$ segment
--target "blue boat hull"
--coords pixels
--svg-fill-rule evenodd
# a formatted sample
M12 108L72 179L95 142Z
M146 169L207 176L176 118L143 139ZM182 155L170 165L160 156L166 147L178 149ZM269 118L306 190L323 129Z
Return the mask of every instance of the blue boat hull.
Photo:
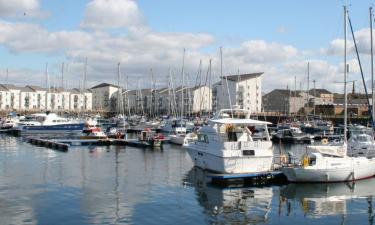
M18 129L18 132L22 133L33 134L52 134L50 133L59 134L63 134L78 133L82 133L83 129L85 125L84 123L79 123L75 124L68 124L52 125L44 126L46 125L40 126L24 126Z

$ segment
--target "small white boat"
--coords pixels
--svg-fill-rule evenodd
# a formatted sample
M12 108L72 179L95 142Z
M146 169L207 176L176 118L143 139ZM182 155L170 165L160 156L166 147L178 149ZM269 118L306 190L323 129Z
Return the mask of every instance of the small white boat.
M186 137L186 133L176 133L178 134L174 134L168 135L169 139L169 142L175 144L179 145L183 145L184 143L184 141Z
M251 119L249 111L238 109L223 109L216 115L214 119L210 120L209 125L203 126L197 133L195 139L185 139L184 145L188 150L190 156L196 166L201 168L223 174L264 172L271 171L273 162L273 150L272 143L269 136L267 126L269 122L260 121ZM253 140L251 129L256 126L261 126L265 132L265 140Z
M1 120L0 128L3 129L9 129L13 128L18 121L16 119L12 118L5 118L2 122Z
M372 135L366 134L367 133L364 133L360 134L354 134L349 138L348 143L349 150L348 155L353 156L359 156L374 157L375 155L375 143Z
M80 137L82 139L107 139L108 137L103 130L99 127L91 127L88 132L85 133L87 134Z
M186 133L187 129L187 122L183 120L177 119L169 119L171 120L167 120L163 126L162 125L161 131L165 133Z
M19 119L24 118L14 113L10 113L8 116L1 119L0 124L0 129L10 129L16 126L16 124L21 120Z
M304 134L299 127L291 127L287 129L281 129L276 132L272 137L272 140L276 142L289 143L311 143L313 140L314 136L309 134Z

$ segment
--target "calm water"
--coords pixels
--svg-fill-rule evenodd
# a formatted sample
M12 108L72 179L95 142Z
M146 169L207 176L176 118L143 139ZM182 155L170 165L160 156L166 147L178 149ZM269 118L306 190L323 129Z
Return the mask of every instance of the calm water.
M30 145L18 138L0 135L0 224L302 224L373 224L373 195L375 195L375 179L365 180L354 184L306 185L292 185L253 187L221 187L209 185L204 182L205 175L203 171L195 169L186 151L180 147L166 145L163 151L157 150L145 150L127 147L73 147L66 153ZM289 149L298 155L304 148L299 146ZM275 147L275 152L279 152L279 147Z

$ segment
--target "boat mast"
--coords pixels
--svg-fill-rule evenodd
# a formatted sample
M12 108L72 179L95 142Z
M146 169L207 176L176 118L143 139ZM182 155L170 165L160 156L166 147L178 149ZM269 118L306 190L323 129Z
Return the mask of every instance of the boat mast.
M313 80L314 95L314 99L313 110L313 114L315 118L316 110L315 112L316 101L316 97L317 99L316 94L316 82L317 81Z
M309 88L309 84L310 72L310 62L308 62L307 67L307 94L306 92L307 96L307 112L308 110L309 112L310 107L309 102L310 98L309 100L309 93L310 95L309 90L310 92ZM307 119L308 117L308 112L307 113L306 111Z
M345 5L344 7L344 143L348 142L347 141L347 9Z
M183 51L183 55L182 70L182 80L181 95L181 119L182 121L184 110L184 76L185 78L184 73L185 73L184 71L185 52L186 51L184 47Z
M117 96L117 110L118 114L121 114L121 105L120 100L121 102L120 95L121 90L120 85L120 62L118 62L117 67L117 89L118 87Z
M228 83L228 79L226 75L225 80L226 80L227 92L229 100L229 103L231 112L231 116L233 119L233 112L231 99ZM222 47L220 47L220 62L221 60L220 67L221 79L225 79L223 77L223 54Z
M297 115L296 108L296 96L297 98L296 93L297 93L296 90L297 92L296 87L297 89L296 85L297 87L296 82L296 76L294 76L294 92L293 107L293 111L295 116Z
M169 65L168 72L169 76L168 89L168 115L169 117L172 113L171 114L172 108L172 103L171 98L172 100L171 93L171 69Z
M49 93L50 89L49 81L48 68L48 63L47 61L45 68L46 83L46 89Z
M63 61L61 68L61 88L64 89L64 63Z
M8 90L8 84L9 72L7 67L6 72L6 81L5 85L6 83L6 87Z
M81 103L79 107L79 109L84 108L86 108L84 100L86 85L87 68L87 56L85 59L84 70L82 82L82 87L80 89L80 103Z
M151 67L150 72L151 80L152 84L151 82L150 96L149 117L150 118L154 117L153 116L153 94L155 85L154 82L153 71Z
M211 83L212 69L212 59L210 59L209 62L209 74L208 85L209 89L208 98L208 104L209 118L212 112L212 99L211 95L212 91Z
M371 57L371 78L372 96L372 118L375 118L375 112L374 99L375 95L374 90L374 71L373 54L373 19L372 7L371 6L369 10L370 18L370 39L371 47L370 45ZM374 126L373 129L374 131Z

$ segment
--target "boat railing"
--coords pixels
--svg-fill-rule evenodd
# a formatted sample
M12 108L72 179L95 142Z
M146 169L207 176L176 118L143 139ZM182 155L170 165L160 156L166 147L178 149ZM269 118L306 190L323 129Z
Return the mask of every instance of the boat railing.
M272 145L272 143L258 140L259 141L247 141L229 142L224 142L224 150L240 150L252 148L270 148Z

